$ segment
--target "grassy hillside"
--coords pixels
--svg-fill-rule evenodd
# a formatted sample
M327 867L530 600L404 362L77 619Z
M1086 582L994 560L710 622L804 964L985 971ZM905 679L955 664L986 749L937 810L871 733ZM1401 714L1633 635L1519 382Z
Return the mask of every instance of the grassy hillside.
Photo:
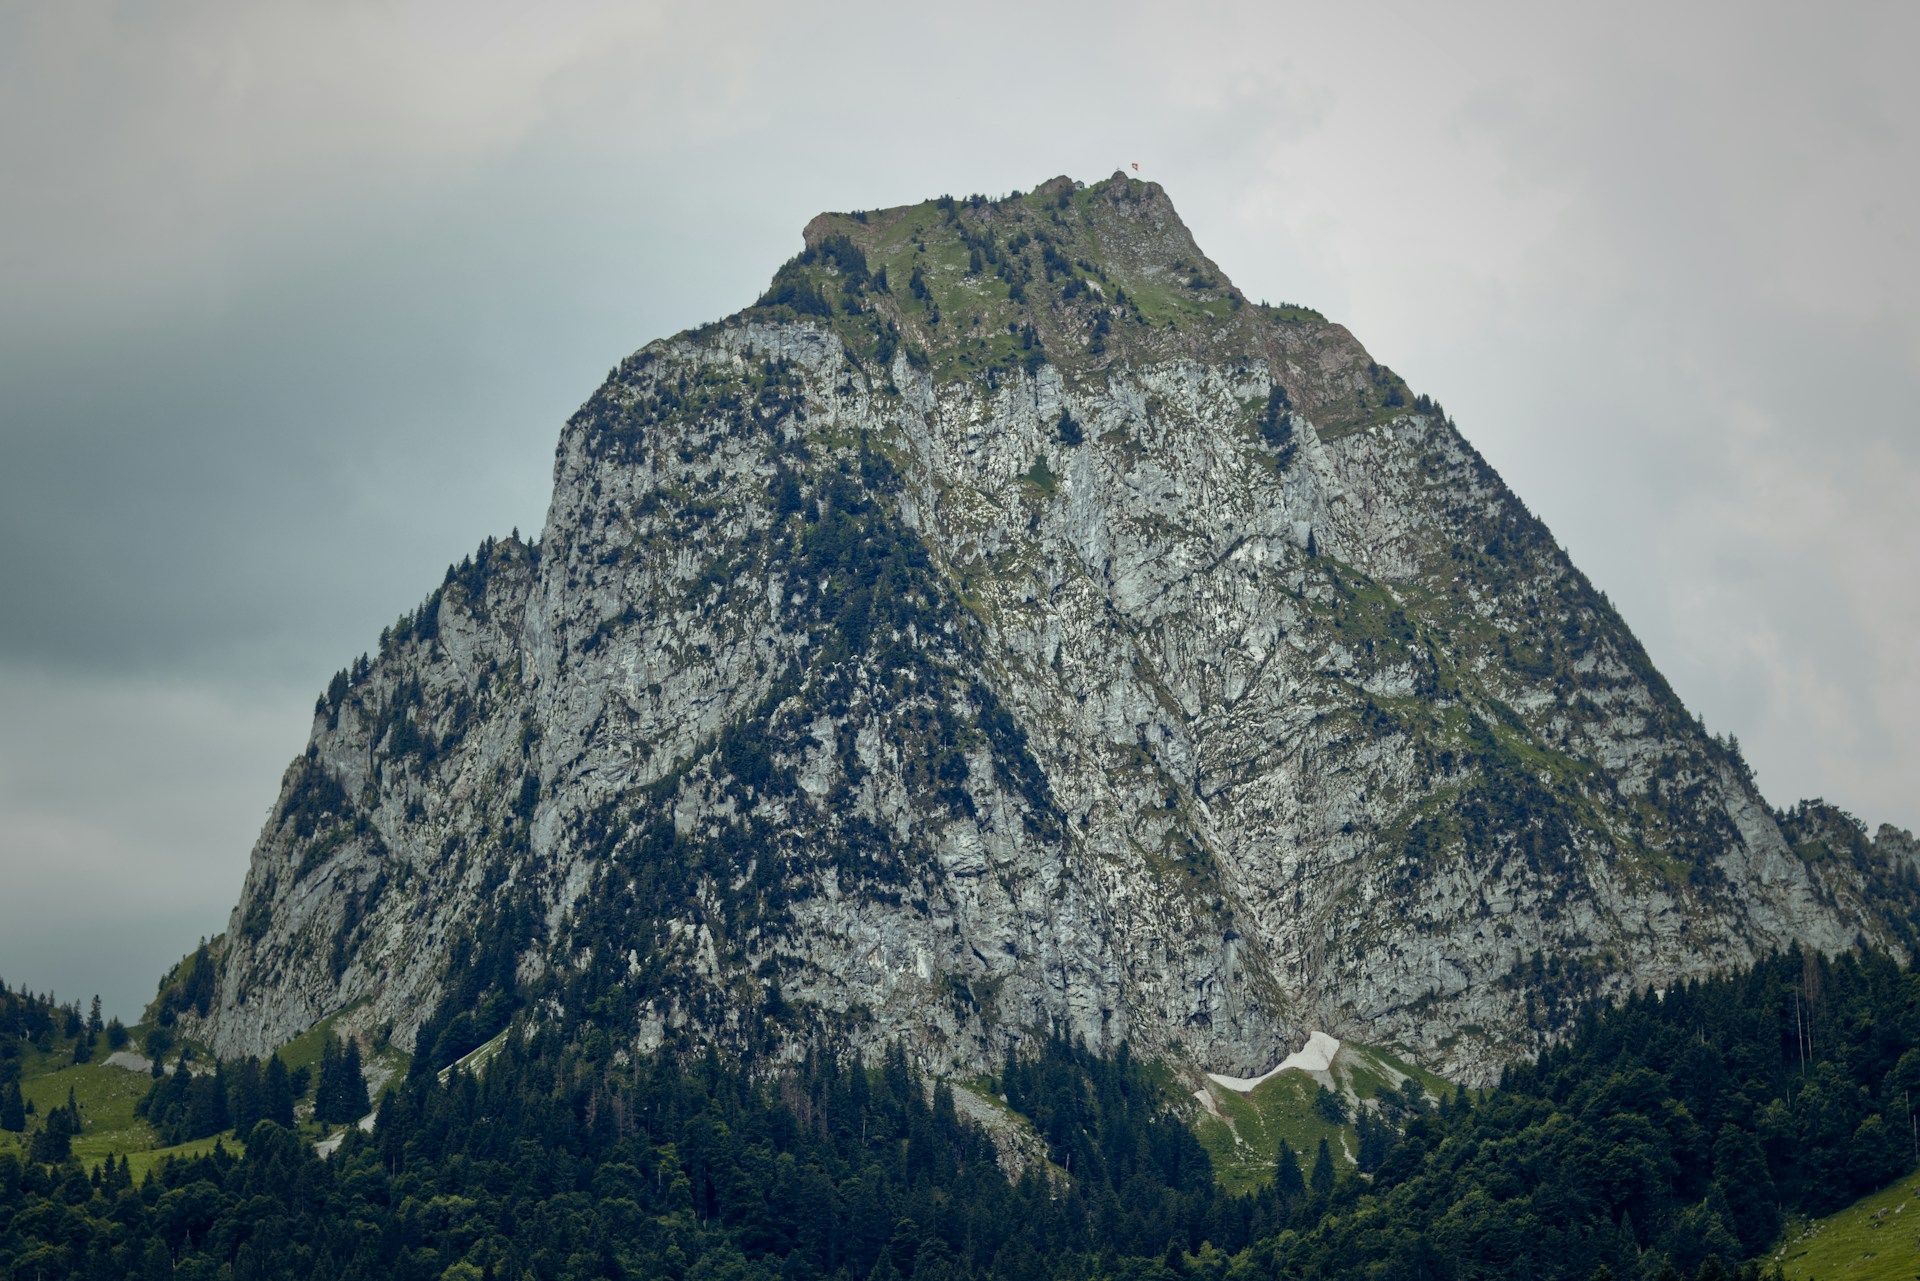
M1920 1281L1920 1173L1915 1174L1826 1218L1790 1223L1782 1244L1768 1258L1779 1265L1787 1281Z
M1195 1097L1201 1110L1194 1123L1195 1132L1211 1158L1218 1181L1231 1192L1248 1192L1271 1182L1280 1142L1288 1142L1298 1154L1304 1170L1312 1160L1321 1140L1326 1140L1337 1163L1353 1166L1360 1150L1356 1121L1362 1109L1376 1108L1382 1096L1397 1091L1409 1078L1435 1098L1451 1093L1453 1085L1384 1051L1348 1041L1331 1061L1325 1086L1316 1075L1296 1069L1279 1073L1244 1093L1208 1079ZM1318 1094L1327 1087L1340 1096L1346 1119L1336 1123L1323 1112Z
M238 1153L245 1147L233 1131L170 1146L136 1110L153 1082L149 1071L108 1064L110 1049L104 1035L96 1035L92 1062L73 1064L75 1039L55 1033L42 1045L25 1044L19 1059L20 1091L29 1108L27 1133L18 1134L0 1130L0 1151L24 1158L31 1138L51 1110L65 1105L70 1093L79 1110L83 1127L71 1144L75 1156L90 1169L108 1158L126 1157L135 1180L170 1157L203 1155L221 1144ZM280 1054L292 1069L306 1068L314 1076L330 1021L291 1042ZM386 1082L404 1079L409 1056L385 1047L367 1056L368 1081L376 1095ZM296 1104L302 1134L317 1141L325 1130L311 1121L312 1082ZM143 1024L130 1030L128 1050L140 1045L147 1028ZM163 1057L170 1063L178 1052L177 1046ZM197 1060L210 1068L210 1059L202 1052Z
M135 1115L135 1106L149 1089L150 1081L148 1074L96 1063L62 1066L44 1061L51 1056L34 1056L42 1062L23 1062L22 1093L39 1117L65 1103L70 1089L79 1106L83 1122L82 1132L74 1141L74 1153L90 1164L104 1155L148 1149L158 1145L153 1129ZM5 1136L17 1140L25 1136Z
M218 1137L164 1148L151 1126L136 1114L136 1106L147 1092L152 1081L147 1072L109 1065L104 1060L109 1052L101 1036L92 1063L73 1065L73 1040L56 1037L45 1050L30 1050L21 1058L21 1092L30 1107L29 1134L0 1133L0 1151L24 1155L31 1131L49 1111L66 1103L70 1090L81 1114L83 1129L73 1142L73 1153L90 1168L109 1156L127 1155L135 1176L167 1156L196 1154L211 1150ZM241 1146L231 1134L224 1136L227 1146L238 1150Z

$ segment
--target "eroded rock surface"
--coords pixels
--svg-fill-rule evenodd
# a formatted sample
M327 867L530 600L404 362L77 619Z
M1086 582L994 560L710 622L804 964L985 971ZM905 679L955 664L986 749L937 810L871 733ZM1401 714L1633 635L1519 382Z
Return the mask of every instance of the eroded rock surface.
M511 988L636 1048L684 1037L791 1055L816 1035L871 1049L896 1038L936 1072L994 1067L1010 1041L1061 1024L1100 1046L1128 1040L1222 1074L1258 1075L1315 1029L1401 1047L1431 1067L1479 1082L1562 1027L1579 1001L1735 965L1783 944L1900 943L1920 861L1904 832L1876 839L1823 806L1777 816L1757 794L1742 762L1683 709L1625 625L1445 417L1317 312L1246 302L1194 245L1160 188L1118 177L1088 188L1057 179L1026 197L821 217L760 304L720 324L649 345L617 368L561 433L550 516L537 543L491 542L329 689L259 844L221 956L217 1006L200 1028L222 1052L268 1050L325 1016L407 1046L470 1007L469 1036L492 1031Z

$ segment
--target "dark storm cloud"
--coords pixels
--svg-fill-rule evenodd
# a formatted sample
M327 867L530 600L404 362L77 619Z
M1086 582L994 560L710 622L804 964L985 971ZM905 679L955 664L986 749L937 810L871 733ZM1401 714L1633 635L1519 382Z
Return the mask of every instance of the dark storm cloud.
M1212 6L1178 18L1166 6L868 7L829 25L792 7L368 5L14 6L0 16L0 541L0 873L35 892L0 899L0 975L77 991L97 985L127 1014L165 960L224 923L251 839L320 686L483 536L541 523L557 426L615 360L647 340L738 308L766 281L812 212L1030 185L1061 170L1092 180L1133 159L1166 185L1207 249L1249 294L1319 306L1447 408L1623 610L1688 703L1741 739L1775 802L1822 792L1871 818L1915 822L1920 473L1920 252L1912 229L1920 97L1899 62L1920 32L1907 7L1627 6ZM101 932L82 941L46 901L86 904Z

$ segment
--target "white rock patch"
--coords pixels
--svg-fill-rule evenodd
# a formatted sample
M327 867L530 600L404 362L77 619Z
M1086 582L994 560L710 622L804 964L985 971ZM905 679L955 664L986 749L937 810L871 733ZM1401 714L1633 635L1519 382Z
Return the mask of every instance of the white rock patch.
M1305 1046L1287 1056L1279 1065L1256 1077L1238 1077L1207 1072L1208 1079L1225 1088L1240 1093L1249 1093L1266 1081L1290 1070L1301 1071L1322 1079L1329 1074L1334 1057L1341 1050L1342 1042L1326 1033L1316 1030L1311 1033Z

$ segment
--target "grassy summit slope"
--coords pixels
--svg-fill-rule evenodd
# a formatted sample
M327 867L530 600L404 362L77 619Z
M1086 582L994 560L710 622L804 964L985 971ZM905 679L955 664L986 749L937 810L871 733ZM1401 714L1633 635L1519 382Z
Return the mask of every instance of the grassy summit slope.
M1161 186L1117 176L1082 188L1063 176L1000 200L949 197L885 210L817 216L805 229L806 250L783 267L755 310L828 320L855 351L887 360L897 346L931 367L937 382L975 378L993 384L1016 368L1052 364L1071 384L1098 385L1112 367L1186 357L1216 362L1226 355L1288 369L1292 406L1311 415L1328 437L1404 411L1413 398L1397 375L1373 362L1349 332L1307 307L1251 303L1197 246Z

